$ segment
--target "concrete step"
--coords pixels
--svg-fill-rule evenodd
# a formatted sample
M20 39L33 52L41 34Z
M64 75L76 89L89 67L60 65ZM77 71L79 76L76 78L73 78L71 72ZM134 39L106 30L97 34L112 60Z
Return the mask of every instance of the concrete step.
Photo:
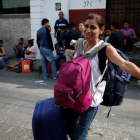
M131 55L127 53L125 53L129 58L131 62L132 62L138 66L139 68L140 66L140 51L135 50L134 52L133 50L133 53ZM35 63L32 64L32 70L34 71L38 71L39 67L41 67L41 60L37 59ZM19 59L10 58L10 59L5 62L7 63L5 64L10 65L14 64L19 61ZM61 61L60 59L60 64L63 64L64 63L63 58Z
M34 71L38 71L38 70L41 65L41 60L36 60L36 62L32 64L32 70ZM18 59L10 58L10 59L6 61L7 66L8 65L12 65L18 62L20 60Z
M40 71L41 64L41 60L37 59L36 62L35 61L32 65L32 70L34 71L38 71L39 70ZM7 66L8 65L12 65L18 62L20 60L18 59L10 58L10 59L6 61ZM61 66L64 62L64 60L62 58L59 63L60 63Z

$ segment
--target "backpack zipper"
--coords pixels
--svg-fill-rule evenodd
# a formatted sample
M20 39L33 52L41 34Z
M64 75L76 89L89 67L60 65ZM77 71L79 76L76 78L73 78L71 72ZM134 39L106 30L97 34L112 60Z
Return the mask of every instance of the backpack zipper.
M68 94L68 98L74 103L76 102L70 97L70 94Z
M79 94L82 94L83 90L82 90L77 94L76 98L77 98L81 95Z

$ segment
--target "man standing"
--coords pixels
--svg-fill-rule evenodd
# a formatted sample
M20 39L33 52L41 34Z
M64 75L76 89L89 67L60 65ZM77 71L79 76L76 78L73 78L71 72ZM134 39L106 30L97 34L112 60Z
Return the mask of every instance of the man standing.
M65 50L66 61L71 61L69 60L73 59L74 53L75 52L74 49L73 45L70 45L71 41L74 40L78 40L79 39L81 35L77 32L75 30L75 26L77 26L73 23L70 23L70 30L61 36L59 40L58 39L58 43L61 47L61 43L64 39L65 40L65 44L66 52Z
M45 79L47 79L48 75L46 65L46 58L50 63L51 67L53 76L53 79L57 79L58 73L57 75L55 61L53 53L54 50L52 40L49 29L48 30L49 20L47 19L43 19L42 22L42 26L37 32L37 40L38 48L40 49L41 61L42 65L43 77Z
M123 23L124 28L119 31L123 32L124 36L125 35L127 47L129 48L129 54L131 54L132 53L135 40L136 38L137 40L137 37L135 31L131 28L129 28L129 26L130 24L128 20L124 20Z
M59 15L59 19L57 20L56 20L54 28L55 32L54 37L57 37L57 41L61 36L61 35L67 31L69 27L68 21L64 18L64 15L62 11L60 11L58 17Z

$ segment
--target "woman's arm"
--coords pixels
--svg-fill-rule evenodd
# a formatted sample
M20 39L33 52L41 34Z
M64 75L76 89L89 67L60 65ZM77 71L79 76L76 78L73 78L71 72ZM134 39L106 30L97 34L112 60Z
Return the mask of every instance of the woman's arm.
M32 53L31 51L27 50L26 49L24 53L28 55Z
M134 76L134 77L138 77L136 78L140 79L140 68L139 68L133 63L129 61L124 60L117 52L114 47L110 46L107 46L106 53L107 58L112 62L117 65L124 71Z
M1 47L2 53L0 51L0 56L5 56L6 54L4 47Z

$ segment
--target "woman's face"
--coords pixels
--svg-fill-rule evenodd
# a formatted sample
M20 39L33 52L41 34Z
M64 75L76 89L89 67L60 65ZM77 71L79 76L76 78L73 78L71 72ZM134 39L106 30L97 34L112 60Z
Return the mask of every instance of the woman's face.
M79 31L82 32L84 31L84 26L81 22L79 25Z
M31 47L31 45L32 44L28 43L28 47Z
M97 23L96 19L88 19L87 21L86 19L84 31L85 37L86 40L89 41L93 41L99 38L99 35L103 33L104 31L104 27L101 29L100 29L98 24Z

